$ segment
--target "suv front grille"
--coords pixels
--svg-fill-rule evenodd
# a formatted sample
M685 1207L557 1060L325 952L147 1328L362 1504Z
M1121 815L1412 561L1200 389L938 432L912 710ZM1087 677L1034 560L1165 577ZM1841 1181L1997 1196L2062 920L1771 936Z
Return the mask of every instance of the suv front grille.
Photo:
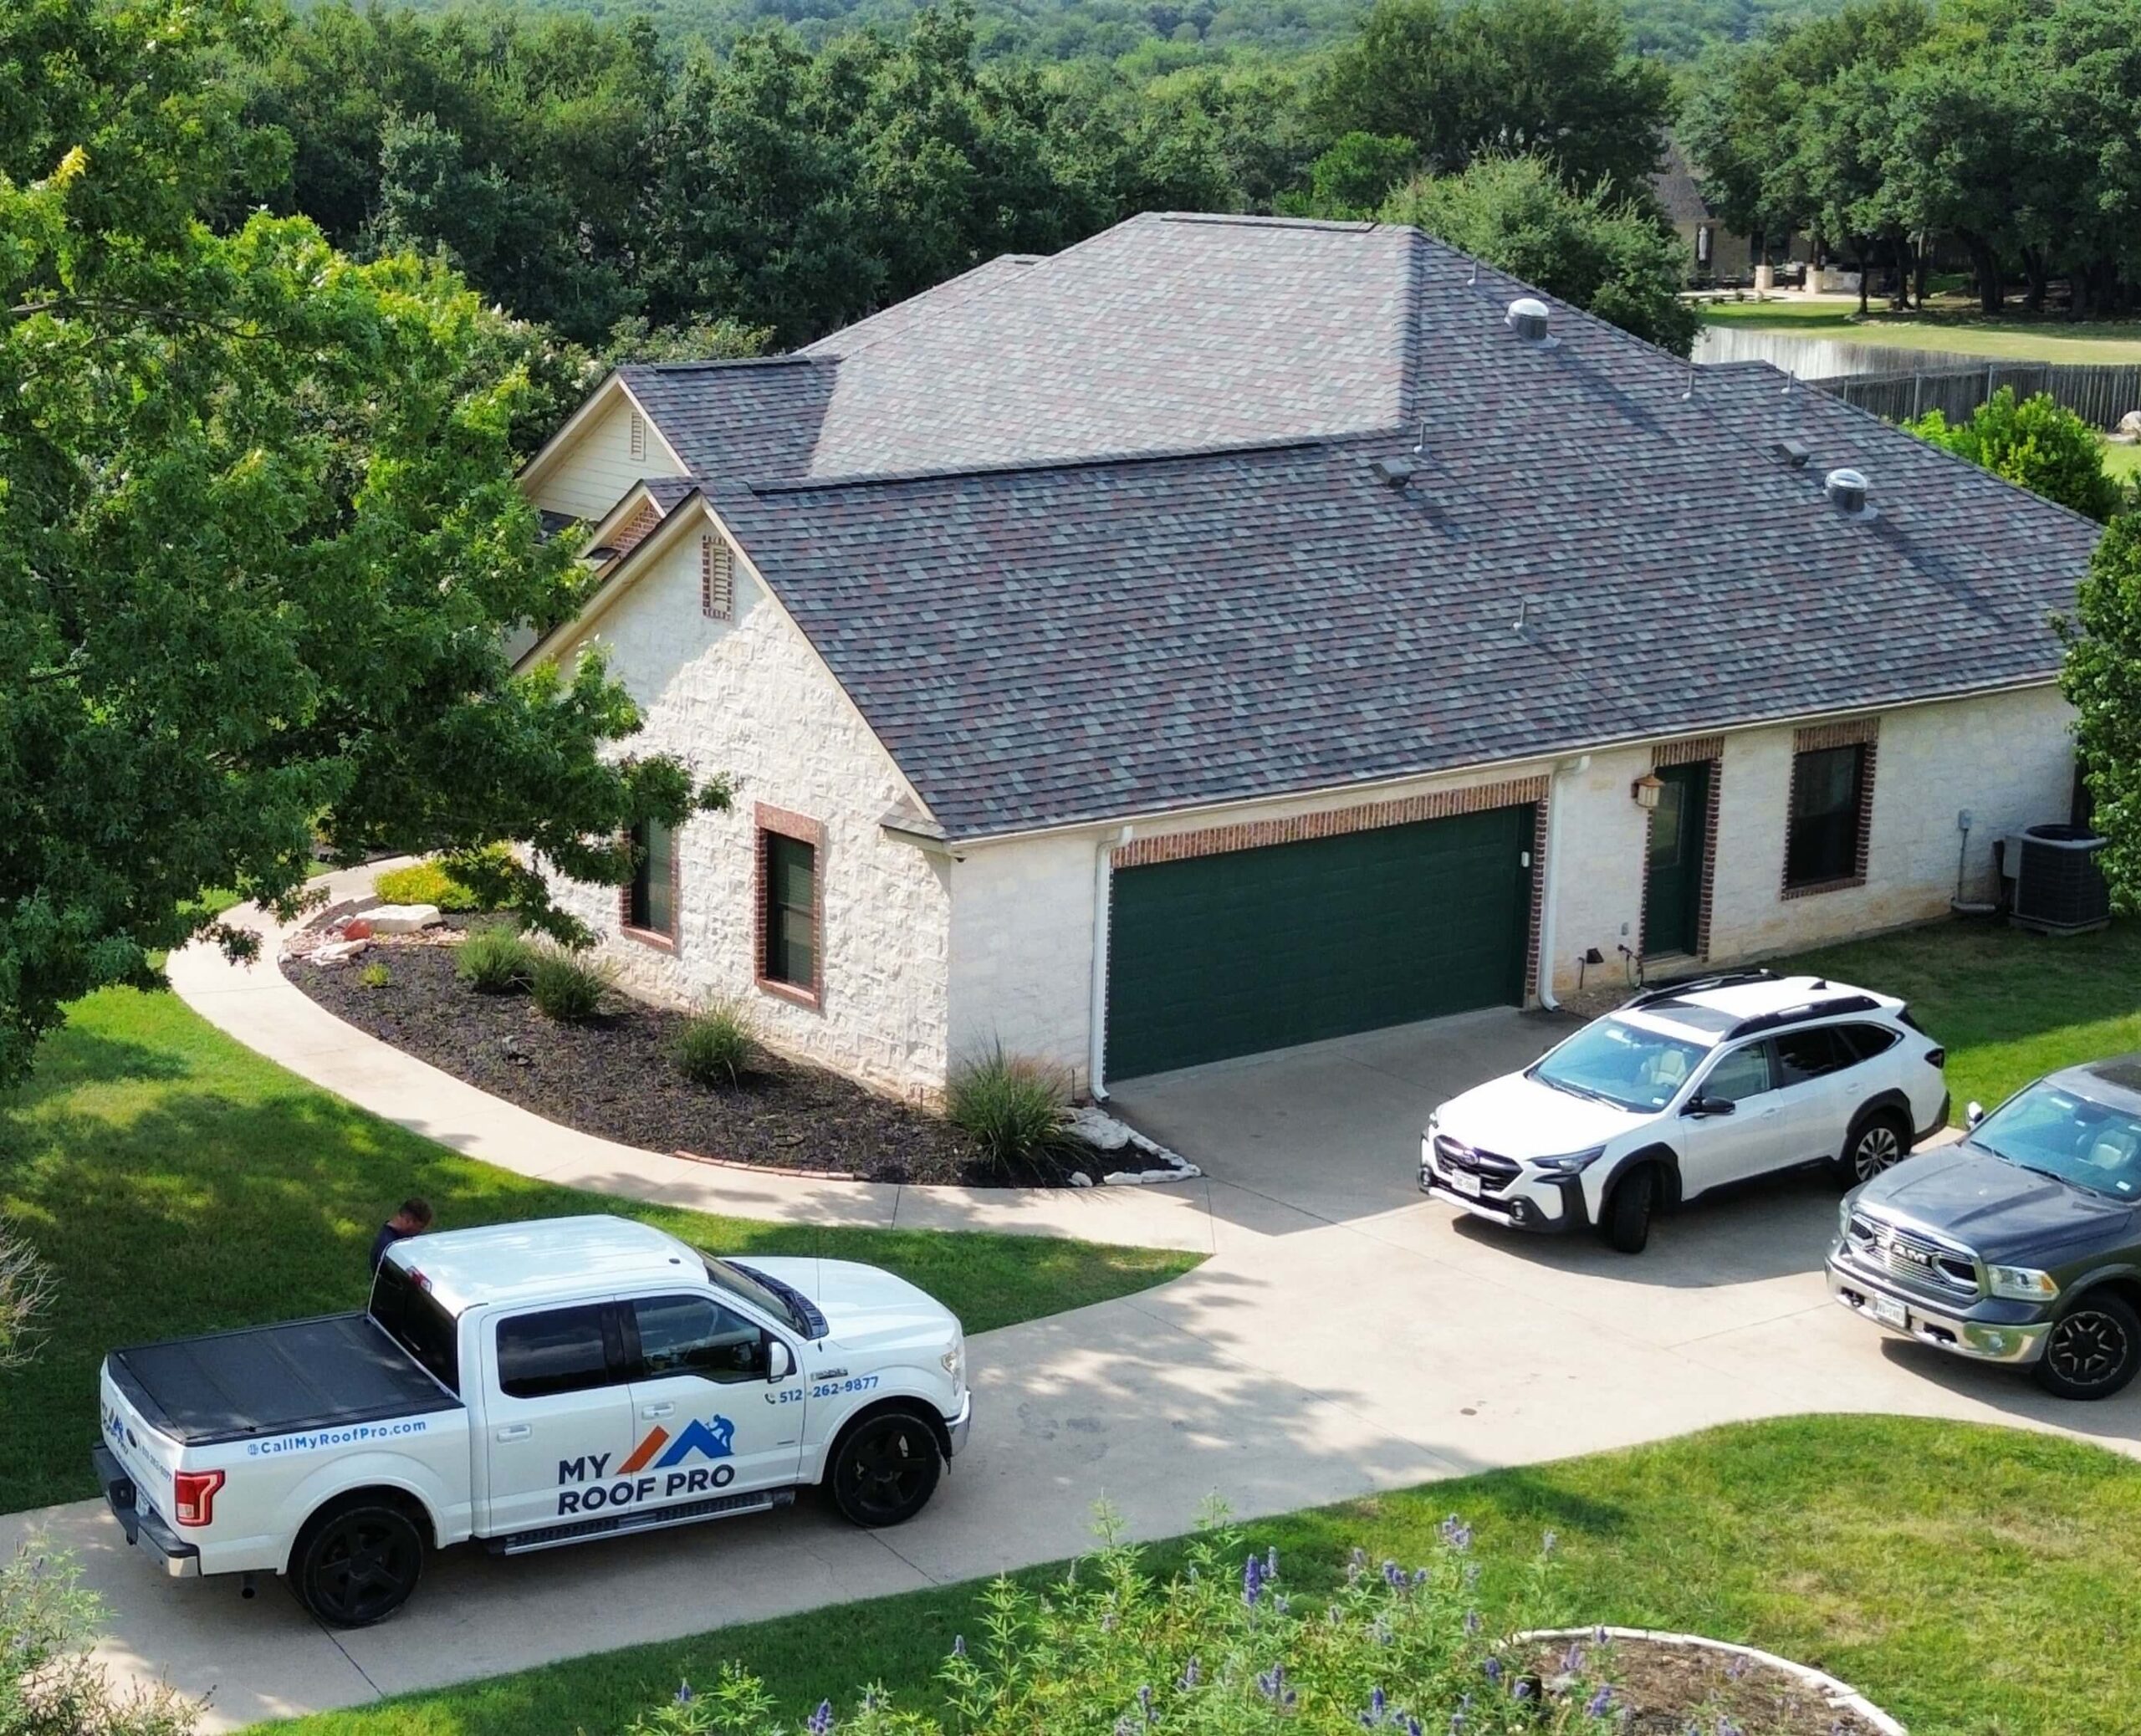
M1498 1154L1472 1147L1447 1136L1438 1135L1433 1141L1436 1156L1444 1167L1477 1174L1490 1186L1501 1187L1519 1175L1521 1167L1516 1162Z
M1870 1268L1884 1273L1904 1284L1929 1294L1953 1298L1978 1296L1980 1288L1976 1262L1970 1253L1918 1233L1853 1213L1847 1238L1852 1255Z

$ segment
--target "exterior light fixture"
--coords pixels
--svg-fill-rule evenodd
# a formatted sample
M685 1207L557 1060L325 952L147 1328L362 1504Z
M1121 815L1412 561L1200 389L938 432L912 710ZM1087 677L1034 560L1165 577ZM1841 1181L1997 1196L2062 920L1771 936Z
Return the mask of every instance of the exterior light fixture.
M1646 812L1654 811L1659 805L1664 783L1653 772L1648 772L1633 782L1631 794L1638 806Z

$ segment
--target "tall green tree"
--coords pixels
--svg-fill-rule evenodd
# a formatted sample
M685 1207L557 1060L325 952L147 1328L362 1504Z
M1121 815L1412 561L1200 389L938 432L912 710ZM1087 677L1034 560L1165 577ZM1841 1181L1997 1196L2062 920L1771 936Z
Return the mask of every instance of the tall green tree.
M1584 188L1609 184L1625 196L1642 196L1659 161L1672 97L1670 77L1661 66L1632 54L1623 14L1607 0L1376 0L1354 37L1334 52L1314 100L1331 137L1354 132L1411 139L1431 172L1455 173L1481 155L1529 154L1547 160L1564 178Z
M1393 194L1380 212L1383 221L1415 224L1441 239L1679 355L1689 354L1696 329L1695 314L1680 298L1682 261L1678 243L1652 209L1636 202L1617 200L1603 187L1579 194L1563 185L1549 164L1536 157L1481 158L1460 175L1416 181Z
M2062 692L2076 710L2075 737L2077 756L2092 800L2092 824L2108 842L2098 860L2120 910L2141 911L2141 513L2129 512L2113 519L2097 546L2088 572L2079 585L2074 616L2060 623L2067 649L2061 681Z
M503 648L511 628L562 617L581 586L569 549L547 544L511 472L509 426L529 385L520 335L442 265L399 254L360 264L337 253L309 220L256 213L230 231L202 220L248 164L249 137L202 63L249 22L238 4L44 0L0 14L0 68L40 64L67 73L11 92L0 148L0 1080L18 1075L68 1001L104 983L153 980L153 955L213 926L196 901L215 886L289 907L303 888L316 838L338 856L516 840L571 876L616 882L630 872L620 829L726 799L667 759L624 757L638 714L599 663L515 677ZM532 921L572 935L537 875L519 871L508 890Z

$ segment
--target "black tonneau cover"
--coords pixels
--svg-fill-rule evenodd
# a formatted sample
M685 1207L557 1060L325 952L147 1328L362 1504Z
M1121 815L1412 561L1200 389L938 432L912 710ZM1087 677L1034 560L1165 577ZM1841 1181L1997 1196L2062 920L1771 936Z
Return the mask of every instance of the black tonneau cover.
M461 1402L425 1371L364 1312L229 1331L115 1351L109 1357L115 1381L151 1425L181 1442L196 1445L326 1429L381 1419L457 1409Z

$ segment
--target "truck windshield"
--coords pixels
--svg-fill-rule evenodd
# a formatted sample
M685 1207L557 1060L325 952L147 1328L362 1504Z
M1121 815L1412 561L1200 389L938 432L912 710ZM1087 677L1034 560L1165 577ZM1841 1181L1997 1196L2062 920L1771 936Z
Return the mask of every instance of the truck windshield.
M450 1391L457 1393L457 1335L455 1320L404 1269L391 1259L381 1263L376 1274L368 1310L370 1319L413 1359Z
M703 1256L710 1282L731 1291L757 1308L789 1323L795 1330L812 1339L824 1336L826 1330L823 1317L804 1296L792 1288L755 1270L713 1256Z
M1595 1021L1546 1055L1529 1070L1528 1076L1560 1090L1632 1111L1656 1111L1667 1107L1709 1051L1699 1044L1677 1039L1612 1017Z
M2046 1084L2030 1087L2002 1105L1969 1135L1970 1141L2016 1165L2123 1202L2141 1197L2141 1118Z

